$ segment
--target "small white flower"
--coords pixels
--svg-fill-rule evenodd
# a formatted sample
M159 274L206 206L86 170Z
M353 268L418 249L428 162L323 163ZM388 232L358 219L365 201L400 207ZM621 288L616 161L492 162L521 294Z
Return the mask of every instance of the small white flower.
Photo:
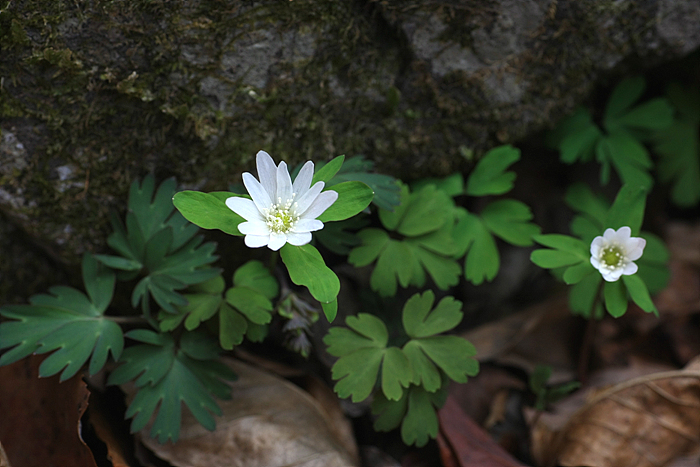
M249 173L243 173L243 182L252 199L233 197L226 199L226 206L246 220L238 225L239 231L245 235L245 244L252 248L267 246L275 252L287 243L298 246L309 243L312 237L311 232L323 229L323 223L316 218L337 200L338 196L337 192L330 190L321 193L325 185L324 182L318 182L311 186L314 170L314 163L308 160L292 183L285 161L276 166L269 154L260 150L256 157L256 162L259 180Z
M596 237L591 244L590 250L591 256L590 260L592 265L599 270L605 280L609 282L617 281L623 275L631 275L637 272L638 266L633 262L642 256L646 242L643 238L637 237L631 237L631 227L623 226L616 231L611 228L606 229L603 236Z

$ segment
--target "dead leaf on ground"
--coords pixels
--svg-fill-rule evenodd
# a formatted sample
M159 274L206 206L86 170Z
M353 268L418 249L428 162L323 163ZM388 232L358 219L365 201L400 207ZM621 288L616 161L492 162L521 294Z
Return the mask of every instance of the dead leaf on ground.
M516 460L495 442L486 432L461 410L458 403L449 395L446 402L438 414L440 425L440 430L438 436L438 443L443 464L447 467L517 467L524 465Z
M4 449L3 448L2 443L0 443L0 467L10 467L9 459L8 459Z
M354 439L347 439L348 427L339 428L338 424L349 422L334 418L309 394L283 379L239 361L225 361L238 374L238 380L232 383L232 400L218 401L224 415L217 418L217 429L212 433L201 426L188 411L183 411L183 420L179 442L162 445L147 435L149 426L142 433L142 442L158 456L177 467L283 467L350 467L359 465L357 450Z
M46 378L38 378L38 368L45 356L32 356L10 365L0 368L0 439L13 466L26 467L45 467L50 465L80 467L96 467L92 453L79 436L80 419L87 406L89 391L80 374L60 384L58 376Z
M651 467L664 466L677 457L691 453L700 447L700 359L696 359L683 370L664 372L633 379L616 385L597 394L572 416L555 439L552 455L546 463L570 466L618 467L622 466Z

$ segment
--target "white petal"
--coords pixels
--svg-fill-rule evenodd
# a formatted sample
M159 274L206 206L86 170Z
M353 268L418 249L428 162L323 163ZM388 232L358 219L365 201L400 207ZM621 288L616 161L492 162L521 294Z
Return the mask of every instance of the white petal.
M236 197L231 197L226 199L225 203L228 208L248 221L259 220L263 219L254 202L246 198Z
M324 182L317 182L308 190L302 194L299 198L295 200L295 211L297 215L302 215L311 205L322 191L325 184Z
M292 231L294 233L310 232L320 230L324 227L324 223L316 219L310 219L302 218L296 222Z
M275 196L276 190L276 173L277 167L269 154L264 151L259 151L256 156L256 163L258 172L258 176L261 184L265 190L271 197Z
M267 224L261 221L248 221L250 222L245 222L238 225L238 229L241 233L245 235L262 236L269 236L270 232Z
M609 282L614 282L618 280L622 274L622 269L617 268L611 271L607 271L605 272L601 271L601 273L604 279L605 280Z
M336 201L338 197L338 193L329 189L328 191L322 192L314 201L311 205L302 215L303 218L309 218L314 219L318 217Z
M297 246L305 245L311 241L312 236L310 232L300 232L298 233L288 233L286 241L291 244Z
M313 177L314 169L314 165L312 161L307 161L303 166L295 179L293 183L293 191L298 196L302 195L308 191L312 181Z
M623 226L618 229L616 233L617 235L618 240L623 241L627 241L631 236L631 228L627 226Z
M243 181L245 186L257 208L261 212L265 209L269 209L272 203L271 197L261 184L249 173L243 173Z
M630 275L634 274L638 271L638 267L635 263L631 262L625 266L625 267L621 274L626 275Z
M590 259L591 264L597 269L601 268L600 267L600 262L596 255L592 255ZM240 230L240 225L239 228Z
M629 248L626 253L627 258L631 261L635 261L641 257L646 244L646 240L642 238L633 237L634 242L630 241L628 244Z
M610 228L609 228L607 229L606 229L603 236L604 240L608 241L608 242L615 239L616 237L616 232L614 229Z
M590 251L591 255L596 256L598 256L603 245L605 241L603 237L602 236L598 236L592 241Z
M280 249L287 241L287 236L284 234L279 234L271 233L269 238L269 242L267 245L271 250L276 251Z
M281 162L277 168L276 176L277 184L277 190L273 202L278 203L285 203L292 197L292 182L285 162Z
M251 248L257 248L262 247L268 245L269 240L269 236L246 235L244 241L246 245Z

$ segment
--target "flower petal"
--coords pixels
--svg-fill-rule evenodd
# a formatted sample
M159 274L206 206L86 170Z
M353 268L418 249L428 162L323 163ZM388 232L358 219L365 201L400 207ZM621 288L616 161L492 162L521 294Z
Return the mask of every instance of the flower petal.
M608 242L615 239L616 237L616 232L613 228L609 228L607 229L606 229L603 235L604 240Z
M624 268L621 273L621 275L630 275L634 274L638 271L638 267L635 263L631 262L627 264L626 264Z
M271 207L272 203L271 197L258 180L254 178L251 174L246 172L247 173L243 173L243 182L253 201L260 212Z
M304 213L311 205L322 191L325 184L324 182L316 182L310 189L303 193L300 197L295 200L295 205L294 210L297 215L302 216Z
M261 221L248 221L250 222L245 222L238 225L238 229L241 233L245 235L264 236L269 236L270 232L269 228L265 222Z
M257 248L262 247L268 245L269 240L269 236L250 235L246 235L244 241L246 245L251 248Z
M286 241L291 244L297 246L305 245L311 241L312 237L311 232L295 232L293 233L288 233Z
M616 233L616 236L619 241L627 241L631 236L631 228L627 226L623 226L618 229Z
M276 175L277 167L270 155L266 152L261 150L256 154L256 162L259 180L262 186L272 199L276 193Z
M313 177L314 169L314 165L312 161L307 161L303 166L299 172L293 183L293 192L299 197L301 196L309 190Z
M276 172L277 188L275 196L273 200L274 203L283 204L292 198L292 182L285 162L280 162Z
M627 258L631 261L635 261L641 257L646 244L646 239L634 237L632 240L636 240L635 244L629 243L629 247L626 253Z
M297 221L293 227L292 232L295 233L310 232L320 230L324 227L324 223L316 219L312 219L302 218Z
M225 203L228 208L248 221L259 220L263 220L263 217L253 201L249 199L240 197L231 197L226 199Z
M622 274L622 269L618 268L610 271L600 271L604 279L605 280L609 282L614 282L618 280Z
M602 248L605 242L604 238L602 236L598 236L592 241L590 251L591 255L595 256L599 256L600 251Z
M279 234L271 232L269 238L269 242L267 245L271 250L276 251L280 249L287 241L287 236L284 234Z
M313 201L310 207L303 213L301 217L306 218L314 219L319 216L338 199L338 193L331 190L320 193L317 198Z
M600 267L600 262L596 255L592 255L590 259L591 264L597 269L601 268ZM239 225L239 229L240 231L240 227Z

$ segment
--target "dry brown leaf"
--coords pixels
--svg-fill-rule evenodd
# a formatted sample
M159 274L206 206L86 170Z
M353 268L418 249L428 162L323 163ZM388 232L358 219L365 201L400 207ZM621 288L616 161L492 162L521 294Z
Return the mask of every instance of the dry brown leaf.
M341 433L348 433L347 427L338 428L339 421L331 417L315 399L296 386L283 379L239 361L227 360L227 364L237 373L239 379L232 383L232 400L219 401L224 416L217 418L217 429L210 433L196 421L188 411L184 411L179 442L162 445L148 436L148 426L142 433L142 442L157 455L177 467L350 467L360 465L354 440L345 438Z
M554 461L563 466L630 467L657 467L666 465L678 456L689 454L700 446L700 360L696 360L683 370L658 373L626 381L598 393L573 415L557 437Z
M38 367L45 357L34 355L7 366L0 367L0 437L8 457L14 466L25 467L37 466L42 467L53 465L59 466L92 467L96 466L92 453L80 437L80 419L87 406L89 391L80 374L60 383L58 375L47 378L38 378Z
M9 459L8 459L6 454L3 448L2 443L0 443L0 467L10 467Z

